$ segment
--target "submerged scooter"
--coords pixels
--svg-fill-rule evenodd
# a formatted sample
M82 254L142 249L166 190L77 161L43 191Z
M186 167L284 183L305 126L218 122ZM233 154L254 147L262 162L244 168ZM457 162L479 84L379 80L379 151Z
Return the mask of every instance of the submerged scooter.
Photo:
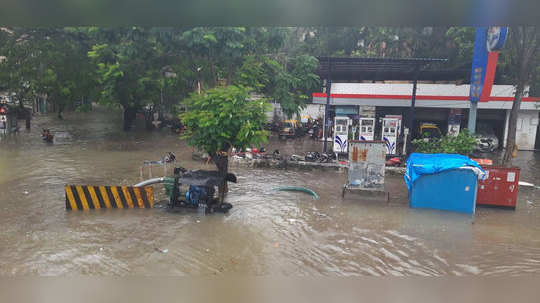
M49 129L43 129L42 132L42 138L45 142L49 143L53 143L54 137L54 135L52 135Z

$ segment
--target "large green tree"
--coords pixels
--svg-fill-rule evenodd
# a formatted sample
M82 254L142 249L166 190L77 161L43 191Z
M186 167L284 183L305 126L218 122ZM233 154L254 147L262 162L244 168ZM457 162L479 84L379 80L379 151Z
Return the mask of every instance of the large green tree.
M180 115L180 116L187 129L184 135L188 140L188 144L203 150L209 154L221 175L226 176L228 169L228 156L232 148L243 149L266 141L267 132L263 128L266 118L267 103L261 99L252 100L249 93L250 89L240 86L231 85L208 90L201 94L195 93L183 101L188 110ZM222 203L227 187L225 182L219 186L219 198Z
M53 30L43 33L44 37L39 45L38 58L38 71L33 83L35 93L39 95L46 95L48 99L54 106L60 119L65 109L69 107L75 108L89 102L89 98L95 95L95 88L97 84L95 69L88 58L87 53L90 48L90 41L87 35L76 28L65 28L63 29Z
M97 42L87 54L97 66L98 79L101 87L100 101L105 104L122 106L124 114L124 130L128 130L134 121L137 111L141 110L145 105L159 103L162 76L159 58L160 54L157 45L156 37L148 29L134 27L132 28L103 30L105 29L95 29L91 31Z
M242 65L239 69L236 76L236 82L245 85L253 87L260 93L273 100L280 103L283 111L289 118L296 114L306 106L311 94L319 89L320 85L320 77L315 73L318 66L318 61L315 57L308 55L300 55L294 58L286 59L291 61L283 64L274 59L264 56L251 56L247 57Z
M14 30L3 30L3 36L4 44L2 48L2 60L0 60L0 82L2 82L5 89L10 97L19 104L22 109L26 101L31 100L33 93L31 83L36 79L37 73L37 59L38 54L36 50L36 42L27 30L19 29Z
M87 99L95 86L93 70L86 55L89 47L87 36L79 30L74 28L59 28L37 29L16 28L12 30L2 29L0 36L4 42L0 50L0 54L5 58L0 61L0 80L3 84L3 89L17 101L21 107L27 102L31 102L36 96L47 98L61 117L66 106L74 108L77 100Z

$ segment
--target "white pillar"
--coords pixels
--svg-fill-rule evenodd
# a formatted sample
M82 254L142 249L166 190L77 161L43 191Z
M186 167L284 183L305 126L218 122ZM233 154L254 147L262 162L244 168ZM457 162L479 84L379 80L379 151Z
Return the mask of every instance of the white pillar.
M506 144L508 135L509 124L510 114L511 110L508 110L507 108L506 113L505 120L503 144L503 148L506 148Z

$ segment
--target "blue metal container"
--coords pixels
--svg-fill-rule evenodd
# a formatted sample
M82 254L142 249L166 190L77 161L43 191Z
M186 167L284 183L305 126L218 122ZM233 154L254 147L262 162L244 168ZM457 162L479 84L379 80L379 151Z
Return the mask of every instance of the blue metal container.
M474 214L475 208L477 189L477 175L472 169L462 169L458 168L431 174L422 175L413 182L409 192L410 208L428 208Z

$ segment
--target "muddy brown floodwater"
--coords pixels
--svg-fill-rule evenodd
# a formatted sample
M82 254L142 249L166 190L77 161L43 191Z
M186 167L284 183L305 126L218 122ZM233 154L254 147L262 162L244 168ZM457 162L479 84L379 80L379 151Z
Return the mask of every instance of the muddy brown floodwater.
M235 206L229 213L200 216L195 212L170 213L162 209L116 209L72 212L65 210L64 184L129 185L139 181L139 167L143 160L158 160L166 151L173 151L183 166L189 168L206 168L205 164L191 160L191 148L174 135L156 132L122 133L119 113L96 112L91 114L69 114L62 123L48 116L36 118L31 132L23 132L0 141L0 275L214 275L240 274L244 275L364 275L383 276L498 275L540 273L540 191L521 187L516 211L480 207L474 219L467 215L427 210L408 209L406 189L401 177L387 177L386 183L391 195L390 203L363 200L354 194L342 199L339 193L347 175L339 172L267 170L232 167L240 181L231 185L227 200ZM540 153L520 152L516 163L522 167L522 180L540 185ZM271 142L270 146L290 153L315 146L310 140ZM273 191L275 187L284 185L306 186L316 191L321 198L315 201L307 194ZM49 128L56 134L55 144L45 144L40 137L41 126ZM157 185L156 190L162 193L162 187Z

